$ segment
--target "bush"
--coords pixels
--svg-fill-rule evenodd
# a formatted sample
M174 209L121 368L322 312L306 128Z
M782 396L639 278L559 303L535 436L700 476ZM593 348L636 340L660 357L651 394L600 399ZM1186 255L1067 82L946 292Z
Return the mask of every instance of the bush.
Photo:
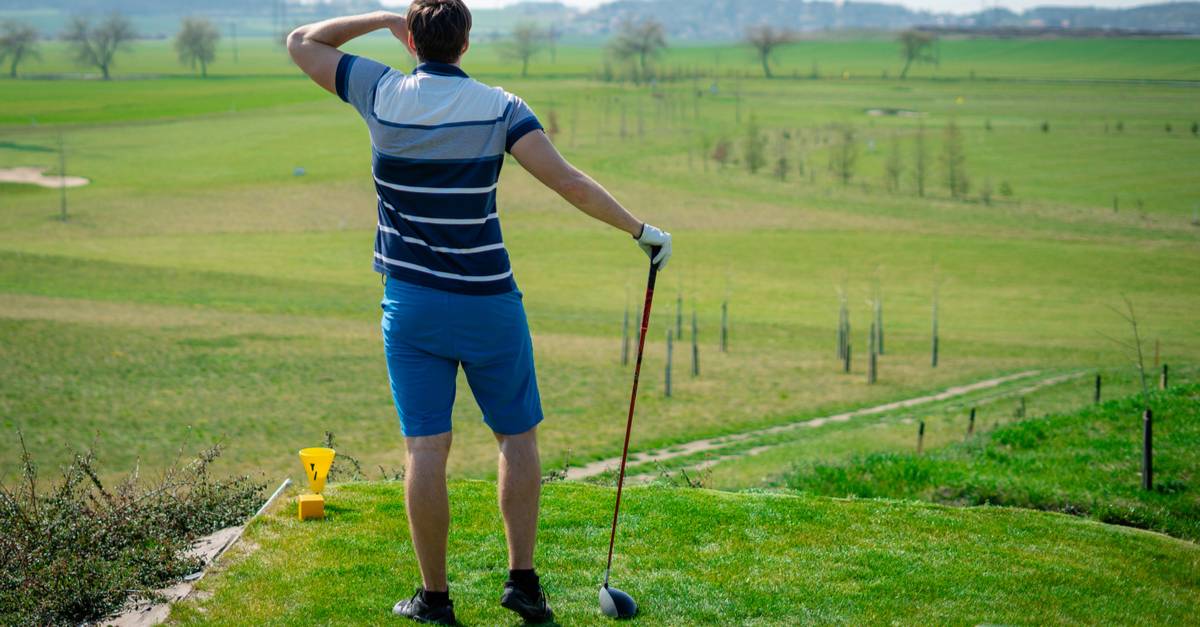
M202 566L185 554L193 541L201 536L246 520L262 500L264 486L245 477L213 481L207 471L220 452L219 446L206 450L190 463L171 466L154 486L144 488L136 471L114 487L106 487L99 478L92 453L77 455L62 471L61 479L48 490L39 490L37 470L22 442L23 479L15 486L0 486L0 597L0 624L74 625L100 619L120 609L129 599L154 599L154 592Z

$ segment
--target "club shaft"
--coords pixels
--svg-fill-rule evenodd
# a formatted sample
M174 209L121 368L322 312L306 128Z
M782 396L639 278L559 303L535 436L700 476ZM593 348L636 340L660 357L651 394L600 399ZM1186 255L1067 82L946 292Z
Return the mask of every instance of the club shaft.
M616 500L613 514L604 585L607 587L612 564L614 546L624 482L629 445L637 396L638 385L644 352L645 341L647 335L657 271L657 267L652 262L649 274L641 324L639 341L636 357L634 377L630 401L618 480Z

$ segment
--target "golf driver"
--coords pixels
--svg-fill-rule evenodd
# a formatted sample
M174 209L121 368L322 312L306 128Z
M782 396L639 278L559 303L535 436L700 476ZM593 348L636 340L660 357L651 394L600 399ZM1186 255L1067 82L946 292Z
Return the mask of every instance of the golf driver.
M635 365L635 371L629 408L617 488L604 581L599 591L599 601L602 612L609 617L621 619L633 617L637 611L637 604L630 595L609 585L615 541L632 426L640 374L658 267L652 259L659 253L656 247L652 253L639 339Z

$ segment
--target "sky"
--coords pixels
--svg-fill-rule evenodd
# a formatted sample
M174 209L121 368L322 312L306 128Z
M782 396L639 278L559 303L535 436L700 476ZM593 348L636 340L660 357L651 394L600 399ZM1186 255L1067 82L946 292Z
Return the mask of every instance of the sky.
M995 6L1007 8L1016 11L1043 5L1066 6L1093 6L1110 8L1134 6L1150 2L1135 0L876 0L881 2L901 4L910 8L929 10L937 12L968 13ZM515 3L512 0L466 0L470 8L493 8ZM604 3L605 0L558 0L568 5L583 8L590 8ZM384 4L395 6L406 6L409 0L384 0Z

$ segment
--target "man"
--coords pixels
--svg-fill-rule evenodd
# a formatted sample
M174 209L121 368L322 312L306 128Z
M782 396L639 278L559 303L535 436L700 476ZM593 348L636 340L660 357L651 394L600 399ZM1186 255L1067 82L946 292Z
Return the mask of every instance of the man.
M373 172L378 198L378 229L375 244L375 270L385 275L382 327L391 388L407 447L406 501L410 530L423 581L413 598L396 603L393 612L426 623L455 624L445 565L450 512L444 470L451 444L451 415L458 366L462 364L472 391L499 444L499 505L505 524L510 568L500 604L534 623L553 618L534 567L541 470L535 430L543 418L526 318L501 235L496 205L497 182L506 151L539 180L587 215L629 233L661 268L671 256L671 235L636 219L596 182L567 163L550 142L533 112L519 97L470 79L458 64L468 49L472 15L461 0L413 0L406 16L383 12L327 20L298 28L287 38L290 56L317 84L354 106L369 126L373 150ZM342 53L337 48L355 38L386 27L420 63L411 76L372 60Z

